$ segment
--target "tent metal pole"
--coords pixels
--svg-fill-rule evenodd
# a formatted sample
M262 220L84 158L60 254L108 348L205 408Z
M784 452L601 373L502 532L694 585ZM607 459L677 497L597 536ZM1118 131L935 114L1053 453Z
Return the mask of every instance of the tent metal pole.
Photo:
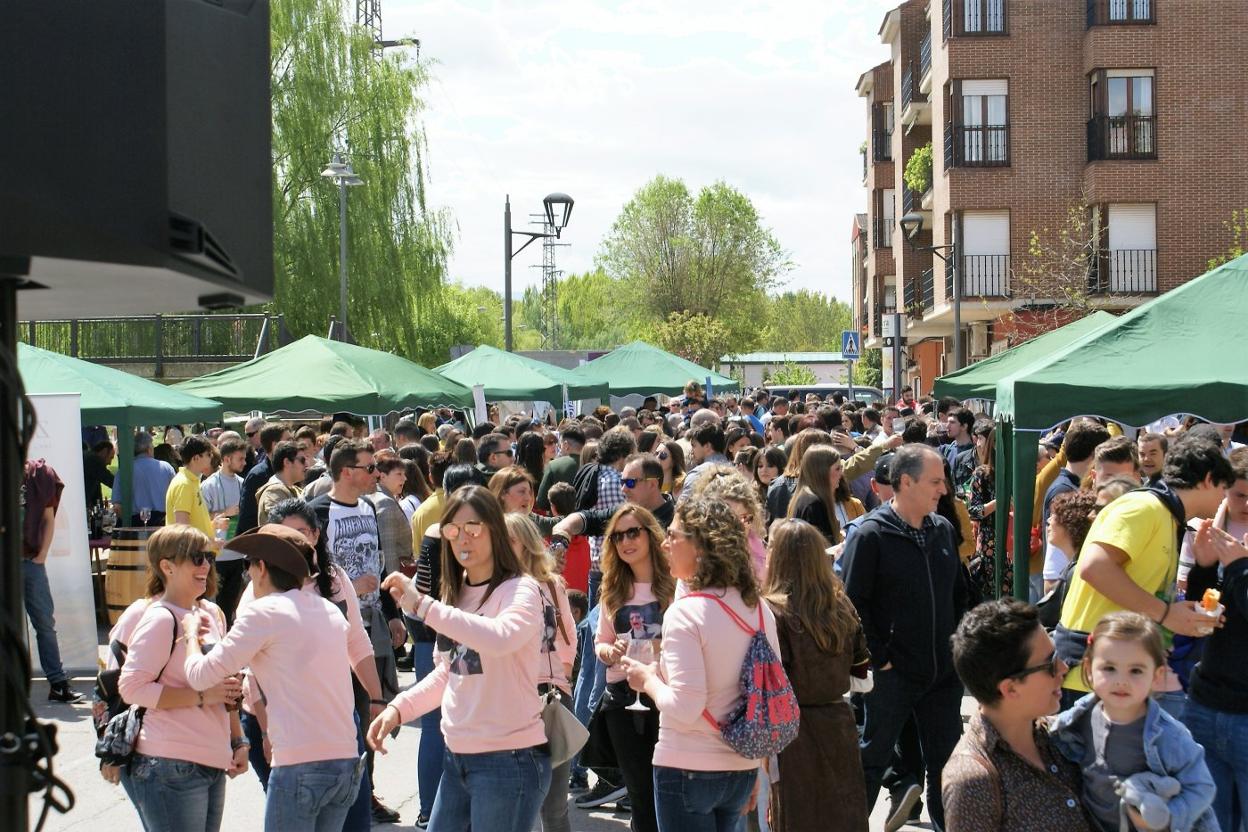
M999 599L1007 592L1012 592L1013 587L1005 587L1004 580L1007 560L1008 536L1010 532L1011 460L1012 422L998 418L994 456L995 474L995 495L996 509L992 517L994 528L994 596Z
M1015 510L1013 535L1014 551L1014 596L1024 601L1030 600L1029 578L1030 574L1030 545L1035 484L1035 468L1038 452L1038 434L1033 431L1020 430L1015 424L1012 439L1012 464L1011 479Z

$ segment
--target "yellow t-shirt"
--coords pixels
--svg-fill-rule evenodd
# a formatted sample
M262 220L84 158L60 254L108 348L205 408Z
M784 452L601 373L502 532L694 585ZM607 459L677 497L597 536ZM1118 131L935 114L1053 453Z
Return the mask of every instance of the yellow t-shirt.
M209 512L202 498L200 490L200 477L183 466L171 481L166 493L166 525L175 525L176 512L181 511L188 513L190 520L189 525L200 530L210 539L214 539L214 531Z
M1167 600L1171 598L1178 565L1177 524L1172 513L1155 495L1142 491L1127 493L1112 502L1097 515L1086 538L1083 551L1092 543L1112 546L1124 551L1129 559L1122 566L1132 581L1149 593ZM1075 568L1061 612L1061 624L1071 630L1090 632L1104 615L1122 609L1085 582ZM1067 676L1063 687L1086 692L1090 689L1082 681L1079 668L1075 666Z

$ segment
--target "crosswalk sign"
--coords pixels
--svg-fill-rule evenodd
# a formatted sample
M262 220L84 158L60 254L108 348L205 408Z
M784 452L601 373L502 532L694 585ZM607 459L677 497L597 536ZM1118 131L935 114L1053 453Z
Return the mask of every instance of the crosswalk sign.
M846 330L842 332L841 351L842 357L847 360L859 360L861 352L861 334L854 330Z

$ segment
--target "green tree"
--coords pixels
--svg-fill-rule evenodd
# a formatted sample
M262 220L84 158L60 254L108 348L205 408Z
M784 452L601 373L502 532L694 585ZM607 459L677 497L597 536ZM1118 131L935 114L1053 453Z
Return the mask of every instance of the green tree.
M762 348L774 351L839 351L841 331L852 327L852 314L848 305L826 295L806 289L787 292L768 298L765 327L760 342Z
M722 356L731 351L732 339L726 325L720 320L704 314L683 312L672 312L664 322L656 327L651 338L660 347L706 368L713 368Z
M1212 269L1222 264L1241 256L1245 253L1245 243L1248 243L1248 208L1232 210L1230 221L1223 221L1223 226L1226 230L1230 239L1230 244L1225 252L1208 260L1208 268Z
M673 313L682 321L699 317L723 322L733 345L744 351L756 342L767 291L774 289L791 266L783 249L769 229L765 228L749 197L721 181L704 188L694 198L683 181L659 175L640 189L621 211L601 247L598 260L602 269L627 287L629 304L640 313L670 328Z
M329 317L338 311L338 190L319 174L335 149L342 150L365 185L350 189L348 204L349 279L349 325L352 336L361 344L395 351L428 364L444 361L462 323L449 317L457 308L442 293L452 236L449 215L427 207L423 153L427 142L419 119L430 66L401 51L378 56L368 33L346 23L337 0L274 0L271 15L271 59L273 119L275 306L296 335L326 332Z
M882 389L882 349L868 349L863 352L861 360L854 363L853 379L855 384Z
M764 377L764 384L785 385L811 385L817 382L815 374L807 367L791 362L787 362L779 368L769 370Z
M612 347L636 338L634 315L626 299L624 286L601 270L595 270L580 275L572 274L559 279L557 285L557 347L561 349L594 349ZM519 317L528 327L541 335L541 287L531 287L525 290L521 300Z

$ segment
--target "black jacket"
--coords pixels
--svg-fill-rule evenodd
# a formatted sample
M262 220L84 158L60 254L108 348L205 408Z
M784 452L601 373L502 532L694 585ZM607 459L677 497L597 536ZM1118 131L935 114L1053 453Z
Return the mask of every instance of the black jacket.
M844 557L845 588L860 617L875 669L890 663L899 673L922 684L933 684L953 673L950 639L967 605L967 590L950 522L933 514L924 551L906 531L906 524L887 503L864 517L849 542Z
M1248 678L1243 671L1248 665L1248 557L1230 563L1223 571L1221 600L1225 607L1226 624L1204 640L1203 653L1190 678L1189 695L1194 702L1217 711L1238 714L1248 714ZM1203 589L1216 583L1217 567L1197 568L1190 572L1187 597L1198 600L1203 594Z
M590 509L579 512L583 518L584 528L581 534L585 536L600 536L604 534L610 520L619 508ZM665 494L663 504L652 512L661 527L665 530L669 527L674 515L675 503L670 495Z
M241 494L237 527L238 534L251 530L259 525L257 514L258 509L257 492L268 482L272 474L271 461L266 455L252 467L245 477ZM263 521L267 523L267 517Z

